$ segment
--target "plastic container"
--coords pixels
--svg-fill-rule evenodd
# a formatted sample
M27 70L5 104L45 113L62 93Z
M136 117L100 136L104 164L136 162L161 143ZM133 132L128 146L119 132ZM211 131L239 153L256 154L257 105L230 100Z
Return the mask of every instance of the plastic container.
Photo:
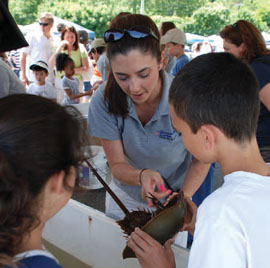
M103 179L106 181L108 173L108 169L107 160L103 149L102 146L93 145L88 147L90 147L91 158L90 156L89 161ZM79 168L79 182L80 186L86 189L99 189L103 187L103 186L98 180L86 163L83 163Z

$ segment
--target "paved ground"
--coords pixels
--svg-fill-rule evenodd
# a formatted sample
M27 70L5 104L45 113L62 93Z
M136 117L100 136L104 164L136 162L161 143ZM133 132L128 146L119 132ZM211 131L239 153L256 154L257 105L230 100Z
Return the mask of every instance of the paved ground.
M89 190L82 194L76 195L73 196L73 198L85 204L101 211L104 212L105 208L105 192L104 188L100 188L102 189L93 190ZM216 168L214 174L213 191L221 186L223 182L223 175L221 170L219 164L216 164Z

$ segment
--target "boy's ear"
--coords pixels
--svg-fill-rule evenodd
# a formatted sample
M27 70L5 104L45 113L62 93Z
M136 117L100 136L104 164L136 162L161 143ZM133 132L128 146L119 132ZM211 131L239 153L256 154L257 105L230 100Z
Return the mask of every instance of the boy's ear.
M49 187L51 191L57 193L61 193L63 189L63 183L65 175L65 173L62 169L61 171L52 175L49 180Z
M211 125L202 125L200 129L201 129L201 132L204 143L204 146L207 151L209 151L213 149L215 145L216 141L216 134L215 127Z

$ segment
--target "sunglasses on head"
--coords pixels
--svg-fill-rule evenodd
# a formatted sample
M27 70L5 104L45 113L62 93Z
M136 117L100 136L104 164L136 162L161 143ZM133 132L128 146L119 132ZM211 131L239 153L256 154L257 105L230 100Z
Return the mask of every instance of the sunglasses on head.
M159 40L157 36L155 34L149 27L143 26L134 26L127 30L125 29L120 29L114 28L116 29L110 29L105 32L103 36L106 43L111 42L115 42L121 40L124 36L126 34L135 39L139 39L149 37L147 36L151 36L156 39Z
M50 23L45 23L39 22L39 25L42 26L48 26L49 24Z
M236 32L240 32L240 30L237 24L238 23L234 23L232 26Z

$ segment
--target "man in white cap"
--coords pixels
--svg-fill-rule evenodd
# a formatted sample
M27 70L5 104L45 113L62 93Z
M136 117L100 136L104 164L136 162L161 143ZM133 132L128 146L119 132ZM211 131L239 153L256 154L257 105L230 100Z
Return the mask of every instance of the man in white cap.
M106 53L106 44L104 40L100 38L96 38L98 39L94 39L91 43L90 51L91 55L96 62L97 66L97 68L101 76L103 81L106 81L108 77L109 67L110 66L109 63Z
M181 30L177 28L175 28L170 30L162 37L160 43L165 45L165 49L168 55L172 56L177 58L173 67L170 73L174 76L178 75L177 74L185 64L189 62L189 58L188 57L184 52L184 47L186 43L186 38L185 33Z
M54 19L52 14L48 12L45 12L40 15L39 19L40 31L28 34L26 38L29 44L30 45L22 50L21 63L21 79L24 85L28 85L33 82L35 82L34 75L30 72L26 66L26 61L28 62L28 66L34 63L38 60L41 60L47 63L53 51L53 45L54 41L53 37L51 33L51 28L53 27ZM54 82L53 68L49 69L49 74L46 80L51 83L55 83Z

